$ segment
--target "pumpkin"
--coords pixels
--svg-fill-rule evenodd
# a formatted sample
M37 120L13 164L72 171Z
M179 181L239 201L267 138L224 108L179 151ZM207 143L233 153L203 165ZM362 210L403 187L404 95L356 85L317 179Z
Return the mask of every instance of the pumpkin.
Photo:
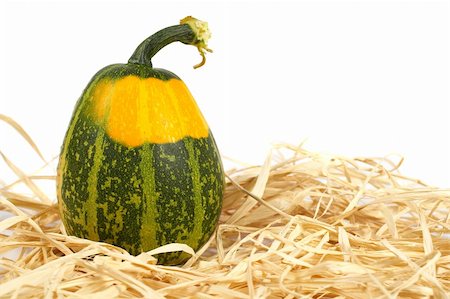
M106 242L123 248L134 255L171 243L184 243L197 250L208 241L215 229L221 211L224 185L224 174L220 156L213 135L189 90L180 78L173 73L163 69L153 68L151 58L163 47L176 41L197 47L203 58L200 67L205 61L204 50L208 51L206 44L209 33L206 23L188 16L177 25L160 30L142 42L126 64L113 64L102 69L92 78L76 104L62 147L57 172L57 192L61 217L67 234L96 241ZM178 251L156 255L160 264L181 264L189 258L188 254Z

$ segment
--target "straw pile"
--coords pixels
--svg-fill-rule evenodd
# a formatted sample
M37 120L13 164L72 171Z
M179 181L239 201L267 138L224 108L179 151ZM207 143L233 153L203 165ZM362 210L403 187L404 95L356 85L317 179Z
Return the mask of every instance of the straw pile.
M0 186L1 210L9 215L0 222L1 238L0 251L3 255L12 250L18 251L17 258L11 259L4 257L0 260L1 282L0 297L7 298L271 298L447 298L450 291L450 190L430 187L420 181L403 176L398 169L402 161L393 162L386 158L347 158L310 152L301 147L283 145L276 148L261 167L248 167L229 171L222 215L215 236L196 254L187 246L173 244L136 256L130 255L123 249L66 235L60 223L57 206L36 185L37 180L54 180L54 176L38 175L27 176L2 154L4 160L19 178L15 184ZM173 250L183 250L194 256L182 267L156 265L152 254ZM3 117L37 150L29 137L16 123ZM29 193L12 191L20 184L28 188Z

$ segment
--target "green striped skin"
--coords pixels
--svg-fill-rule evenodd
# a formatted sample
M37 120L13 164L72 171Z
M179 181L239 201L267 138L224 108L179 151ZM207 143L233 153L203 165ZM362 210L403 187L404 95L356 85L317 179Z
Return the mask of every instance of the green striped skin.
M224 174L218 149L210 130L207 137L197 138L187 136L173 143L145 143L141 145L130 147L113 140L108 134L104 126L94 121L90 116L92 91L101 80L115 80L132 75L141 78L153 77L162 80L180 80L177 76L165 70L151 68L136 64L121 64L107 67L96 74L87 87L77 104L64 141L58 167L58 196L62 220L68 234L96 241L106 242L124 248L134 255L174 242L187 244L196 250L206 243L216 227L221 210L224 186ZM158 254L158 264L180 264L190 256L181 252Z
M153 68L145 65L130 63L128 64L116 64L110 65L102 69L94 76L92 81L98 81L107 78L111 78L115 79L124 77L128 75L136 75L142 78L157 78L164 81L171 79L180 79L177 75L165 69ZM87 86L90 87L90 85Z

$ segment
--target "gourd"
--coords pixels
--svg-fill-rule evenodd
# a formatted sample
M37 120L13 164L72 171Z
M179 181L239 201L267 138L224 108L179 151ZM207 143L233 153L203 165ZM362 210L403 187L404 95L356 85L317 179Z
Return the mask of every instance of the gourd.
M206 243L216 227L221 210L224 187L224 174L220 156L213 135L189 90L180 78L170 71L152 67L151 59L163 47L175 41L196 46L203 58L198 67L204 64L209 34L207 23L188 16L177 25L165 28L150 36L140 44L126 64L113 64L102 69L92 78L76 104L62 147L57 172L57 193L61 217L67 234L96 241L106 242L123 248L134 255L171 243L184 243L196 250ZM160 264L180 264L188 258L188 254L178 251L156 255Z

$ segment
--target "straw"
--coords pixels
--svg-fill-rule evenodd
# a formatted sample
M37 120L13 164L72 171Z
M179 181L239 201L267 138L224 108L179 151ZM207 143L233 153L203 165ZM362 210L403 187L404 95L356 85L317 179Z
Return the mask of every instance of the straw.
M90 241L66 235L61 224L55 199L43 191L36 182L43 180L55 181L55 173L27 173L16 166L13 161L21 158L2 156L5 163L17 176L17 181L0 187L0 203L3 217L0 223L0 270L0 298L432 298L448 298L450 291L450 190L427 185L419 179L411 178L400 173L403 157L360 157L352 158L309 151L302 146L279 144L274 147L261 166L247 166L228 171L222 215L216 231L207 244L196 253L185 244L169 244L134 257L122 249L108 244ZM158 266L153 256L157 253L182 250L193 256L184 266ZM14 127L41 157L36 145L20 126L3 115L0 119ZM15 191L17 186L27 188L28 192Z

